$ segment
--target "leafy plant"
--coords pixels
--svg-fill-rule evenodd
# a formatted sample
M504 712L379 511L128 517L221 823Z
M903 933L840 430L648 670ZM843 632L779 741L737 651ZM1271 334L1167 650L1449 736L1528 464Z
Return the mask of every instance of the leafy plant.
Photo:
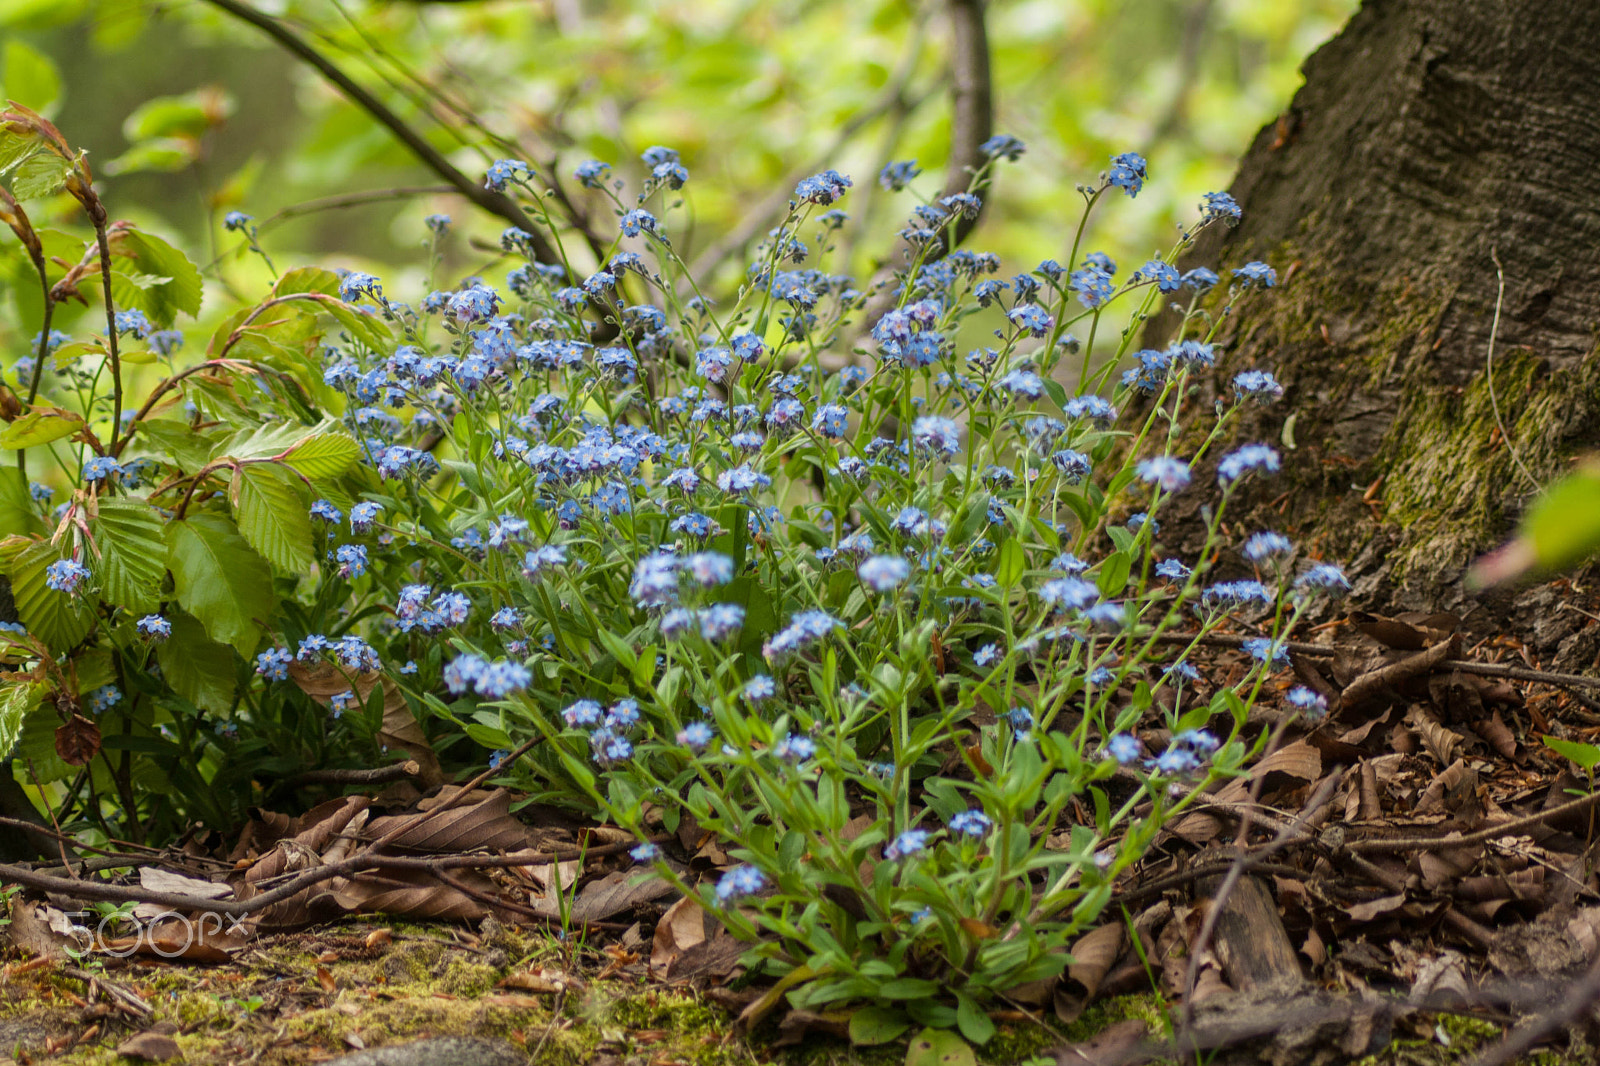
M531 261L532 234L507 229L504 289L475 278L407 305L372 275L294 268L214 332L201 360L178 369L167 325L196 306L183 256L132 228L108 226L85 168L42 118L10 111L0 176L32 195L75 188L96 230L76 279L103 277L106 334L80 342L43 332L1 442L19 451L0 554L22 619L4 648L18 668L0 709L61 804L105 832L173 829L179 814L226 826L251 798L250 779L393 744L471 757L473 741L532 798L586 809L640 835L636 853L752 944L748 957L797 1008L866 1003L864 1036L928 1026L987 1041L993 997L1062 971L1071 939L1098 921L1114 880L1209 781L1234 775L1267 741L1243 732L1302 612L1346 583L1330 564L1297 566L1287 538L1261 530L1239 546L1254 575L1215 581L1224 516L1243 483L1278 470L1278 454L1261 443L1211 456L1227 422L1282 392L1269 371L1249 370L1214 390L1214 338L1232 305L1275 281L1267 264L1180 273L1173 265L1201 227L1235 221L1238 206L1214 192L1172 250L1128 273L1097 251L1002 278L997 256L954 248L957 225L976 213L996 166L1024 155L1018 139L995 136L967 192L917 204L902 233L907 260L867 287L825 268L837 251L851 179L830 170L805 179L725 306L710 299L677 255L670 225L689 171L670 148L645 151L646 181L632 194L597 160L575 169L595 213L613 212L617 234L590 264L524 162L495 162L485 184L520 196L560 262ZM1192 657L1215 628L1234 615L1258 624L1245 677L1203 699ZM1204 550L1186 563L1159 547L1159 518L1214 466ZM661 829L715 842L731 859L714 883L695 884L655 838ZM1077 240L1102 201L1144 187L1145 160L1125 152L1084 195ZM26 483L20 456L27 449L60 462L74 489L55 512ZM1173 300L1183 323L1169 348L1133 352L1139 323ZM161 368L142 403L125 403L125 363ZM36 257L47 314L62 279ZM917 168L897 163L879 180L901 190ZM1288 702L1314 715L1321 698L1296 688ZM26 247L31 228L18 205L7 219ZM227 224L264 255L247 216ZM1133 305L1126 329L1107 318L1117 301ZM450 221L434 217L431 241L449 240Z

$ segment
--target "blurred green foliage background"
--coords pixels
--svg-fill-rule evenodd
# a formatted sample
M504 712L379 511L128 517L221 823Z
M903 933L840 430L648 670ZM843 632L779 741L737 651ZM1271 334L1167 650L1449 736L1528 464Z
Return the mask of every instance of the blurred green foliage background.
M384 0L276 0L260 5L386 102L470 175L480 176L492 159L518 156L567 176L585 158L605 159L634 184L641 150L657 143L679 148L692 175L672 236L691 263L731 234L760 237L772 223L758 209L769 196L787 196L796 178L830 166L854 177L848 247L853 269L870 270L917 199L877 189L875 175L887 160L916 158L927 172L916 185L927 196L940 190L948 142L947 27L941 4L889 0L487 0L459 3ZM374 271L401 300L426 292L425 215L452 214L459 229L438 281L492 270L502 223L448 193L387 193L440 184L384 128L257 31L204 0L0 0L0 81L7 97L45 112L89 157L110 211L184 245L209 271L204 326L232 308L226 293L259 294L267 272L220 223L235 208L257 217L263 244L280 267L311 261ZM1150 157L1150 183L1134 203L1100 216L1086 246L1140 259L1167 245L1204 190L1225 188L1249 139L1284 108L1299 82L1298 64L1354 11L1356 0L995 0L988 8L998 131L1024 138L1029 155L1001 172L988 216L969 246L999 252L1010 271L1066 254L1080 207L1073 185L1094 179L1112 153L1134 149ZM11 269L4 281L28 331L35 281ZM78 223L70 202L29 206L38 225ZM717 275L725 292L739 279L740 256L729 256ZM603 213L603 201L571 184L580 206ZM359 206L327 206L327 198L365 197Z

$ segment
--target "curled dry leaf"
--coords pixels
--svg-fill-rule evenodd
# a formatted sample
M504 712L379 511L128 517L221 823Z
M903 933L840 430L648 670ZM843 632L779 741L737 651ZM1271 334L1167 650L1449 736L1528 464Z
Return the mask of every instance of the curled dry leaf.
M335 878L332 898L345 912L382 913L403 917L466 921L476 921L495 911L495 906L445 884L421 870L388 870L378 874L364 874L347 880ZM494 883L477 871L462 869L449 872L452 880L470 889L479 896L492 901L498 897ZM509 913L497 913L498 918L514 920Z
M1056 1013L1066 1021L1075 1020L1095 997L1103 980L1122 952L1124 941L1124 929L1121 921L1111 920L1073 942L1070 952L1073 962L1069 964L1064 989L1056 1001Z
M537 837L510 813L511 794L501 788L483 793L482 798L436 814L428 811L376 818L368 825L368 838L384 837L397 830L401 831L389 844L392 848L419 851L457 853L481 849L509 852L535 845Z
M406 751L421 767L419 779L425 787L432 788L443 783L444 777L438 760L398 686L388 676L376 671L346 671L329 662L309 664L295 660L288 666L290 678L303 691L325 707L330 707L335 696L353 690L364 707L374 688L381 687L383 698L383 725L378 735L380 742Z
M577 921L602 921L632 909L637 904L658 899L673 892L673 886L650 871L616 871L586 884L580 891L572 906L571 915Z
M1348 617L1349 622L1362 634L1392 649L1417 652L1427 646L1428 642L1426 635L1420 628L1399 619L1386 617L1363 612L1352 612Z
M706 914L697 901L687 896L681 898L668 909L657 924L653 939L650 967L654 974L663 975L669 970L674 960L689 948L706 940L705 924Z
M1500 712L1496 709L1489 718L1481 718L1472 724L1472 729L1481 737L1499 754L1509 760L1518 761L1518 746L1515 737L1501 718Z
M1455 760L1457 749L1465 742L1465 738L1444 726L1419 705L1414 705L1406 716L1406 723L1420 736L1424 746L1442 766L1448 766Z
M76 713L69 721L55 730L55 747L57 755L69 766L86 766L99 752L101 747L101 734L99 728L90 719Z
M1455 657L1459 650L1457 638L1452 637L1439 643L1399 660L1366 672L1352 680L1342 694L1342 703L1347 712L1368 703L1377 701L1393 690L1398 689L1410 682L1428 676L1439 663Z

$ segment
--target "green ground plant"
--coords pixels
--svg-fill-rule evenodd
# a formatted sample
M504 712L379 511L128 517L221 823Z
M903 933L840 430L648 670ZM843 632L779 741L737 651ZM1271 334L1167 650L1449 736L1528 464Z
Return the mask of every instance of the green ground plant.
M1245 482L1275 473L1279 456L1262 443L1208 455L1229 418L1282 392L1268 370L1242 371L1213 396L1214 337L1237 300L1257 298L1276 278L1262 262L1218 275L1171 266L1201 228L1238 220L1231 197L1209 192L1173 248L1130 271L1079 245L1093 211L1144 187L1145 159L1123 152L1086 186L1070 258L1006 277L995 255L954 248L956 226L976 214L996 168L1023 158L1023 142L996 135L965 192L921 201L900 234L910 252L890 277L867 285L830 270L853 180L831 169L803 180L725 307L708 297L677 254L671 233L690 173L675 150L649 148L639 188L590 160L571 176L616 223L598 269L584 270L532 166L497 160L484 184L520 199L557 261L533 260L533 234L506 229L493 285L479 276L403 300L374 275L298 266L220 324L197 359L180 364L176 315L197 309L198 272L171 244L108 219L82 156L43 118L17 107L0 117L6 220L36 269L46 310L82 287L104 302L105 330L79 339L41 329L33 356L14 367L0 444L18 456L0 475L1 558L19 620L5 625L0 737L59 823L106 838L167 837L192 820L231 827L275 773L372 759L400 744L462 764L487 756L506 785L634 831L636 853L752 944L745 961L796 1008L858 1004L864 1041L931 1026L982 1044L995 1032L985 1008L999 994L1061 972L1071 940L1098 921L1114 881L1207 783L1236 774L1269 740L1243 729L1304 609L1347 588L1336 566L1300 560L1288 539L1263 529L1237 546L1256 576L1219 582L1211 572L1230 500ZM1198 642L1229 617L1258 625L1246 676L1202 702L1193 698ZM1206 548L1187 561L1160 548L1160 516L1179 493L1205 493ZM735 860L715 880L693 883L662 846L689 819ZM83 206L91 232L34 230L21 202L65 193ZM1167 349L1133 351L1139 322L1167 303L1183 320ZM917 166L905 160L877 176L886 189L916 188ZM146 362L162 374L143 396L130 396L125 370ZM60 503L28 474L49 463L72 490ZM234 213L226 228L264 258L253 219ZM1212 427L1193 455L1171 451L1197 421ZM1288 704L1315 716L1322 697L1294 688ZM427 220L435 246L452 239L450 218Z

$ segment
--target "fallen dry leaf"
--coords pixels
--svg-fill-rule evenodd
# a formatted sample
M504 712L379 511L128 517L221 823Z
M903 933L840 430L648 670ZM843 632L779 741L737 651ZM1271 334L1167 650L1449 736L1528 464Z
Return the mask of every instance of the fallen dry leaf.
M180 1048L173 1036L160 1032L148 1031L136 1035L120 1044L115 1051L117 1055L142 1061L157 1062L168 1061L180 1056Z
M652 945L650 968L656 975L665 974L675 959L689 948L706 940L705 925L706 915L704 909L691 897L683 897L671 906L657 923Z

